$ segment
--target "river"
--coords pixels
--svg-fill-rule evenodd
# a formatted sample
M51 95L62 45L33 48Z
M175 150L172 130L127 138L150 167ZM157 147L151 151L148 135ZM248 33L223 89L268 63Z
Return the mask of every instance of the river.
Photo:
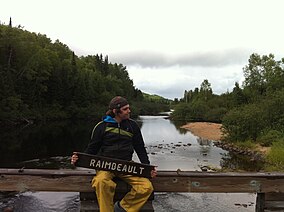
M70 156L74 150L78 151L82 151L88 143L91 131L95 123L85 122L57 122L50 124L33 126L33 125L22 127L18 129L1 131L0 153L2 157L0 164L0 168L52 168L61 169L70 168ZM180 169L184 171L209 171L227 166L233 167L241 165L232 155L218 147L214 146L213 141L205 140L195 136L188 131L179 128L179 125L171 122L167 116L142 116L137 120L141 127L142 132L151 163L158 166L158 170L175 170ZM256 196L253 194L232 194L188 193L156 193L153 203L156 212L186 212L191 211L206 212L210 211L227 212L246 212L255 210L255 200ZM43 212L56 211L80 211L79 193L75 192L25 192L6 195L0 193L0 210L9 206L14 207L14 211L24 212L39 211ZM133 159L138 161L136 154Z

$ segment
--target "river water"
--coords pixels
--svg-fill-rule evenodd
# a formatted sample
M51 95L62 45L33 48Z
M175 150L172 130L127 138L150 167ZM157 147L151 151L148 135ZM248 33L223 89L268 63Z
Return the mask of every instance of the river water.
M1 133L0 153L2 157L0 164L1 168L58 168L62 169L66 168L70 168L70 156L73 151L83 151L89 141L91 131L95 123L83 122L72 123L61 122L46 125L32 126L26 126L12 131L6 130ZM188 131L179 128L179 124L172 123L167 116L142 116L137 120L141 127L142 132L151 163L158 166L158 170L175 170L180 169L183 171L209 171L227 166L241 168L242 164L226 151L214 146L213 141L205 140L195 136ZM185 212L189 211L206 212L210 211L227 212L234 211L242 212L255 211L255 194L241 194L179 193L155 193L154 207L156 212ZM0 194L0 210L11 206L15 211L24 212L39 211L43 212L56 211L80 211L80 206L79 193L75 192L25 192L21 193ZM136 155L134 155L134 160L138 160Z

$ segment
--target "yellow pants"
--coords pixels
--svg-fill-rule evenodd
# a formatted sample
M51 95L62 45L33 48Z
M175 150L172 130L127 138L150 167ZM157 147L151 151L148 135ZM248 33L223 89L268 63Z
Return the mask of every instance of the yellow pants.
M118 177L123 180L127 183L133 187L131 189L120 202L121 207L128 212L138 212L148 199L152 192L153 192L153 188L152 184L149 179L141 177L130 175L123 175L117 174L107 171L97 171L95 176L92 181L92 186L96 191L96 193L100 209L100 212L114 212L114 207L113 198L115 193L116 183L111 180L115 177Z

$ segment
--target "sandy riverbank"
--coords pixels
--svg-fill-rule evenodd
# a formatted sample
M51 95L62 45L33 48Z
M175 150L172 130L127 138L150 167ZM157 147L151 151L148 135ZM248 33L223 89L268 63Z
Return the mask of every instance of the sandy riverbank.
M223 135L221 130L222 124L213 123L207 122L193 122L182 126L180 127L189 130L193 134L200 137L211 140L221 140L222 136Z
M193 122L182 126L180 127L189 130L190 132L196 136L206 139L213 140L217 140L215 141L221 140L221 139L223 135L221 130L222 124L213 123L207 122ZM262 147L261 145L257 144L256 146L256 150L264 154L266 154L270 151L271 147Z

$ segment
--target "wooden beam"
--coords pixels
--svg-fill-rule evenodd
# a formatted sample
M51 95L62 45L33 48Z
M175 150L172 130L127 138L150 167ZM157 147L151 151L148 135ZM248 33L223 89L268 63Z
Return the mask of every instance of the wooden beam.
M195 192L238 193L253 193L284 192L284 173L222 173L179 171L158 171L158 176L152 180L153 185L156 192ZM21 170L15 169L0 169L0 190L3 191L72 191L83 192L92 192L93 190L90 185L92 179L95 174L94 170L57 170L27 169Z
M264 207L265 211L284 211L284 193L265 193L265 202Z

